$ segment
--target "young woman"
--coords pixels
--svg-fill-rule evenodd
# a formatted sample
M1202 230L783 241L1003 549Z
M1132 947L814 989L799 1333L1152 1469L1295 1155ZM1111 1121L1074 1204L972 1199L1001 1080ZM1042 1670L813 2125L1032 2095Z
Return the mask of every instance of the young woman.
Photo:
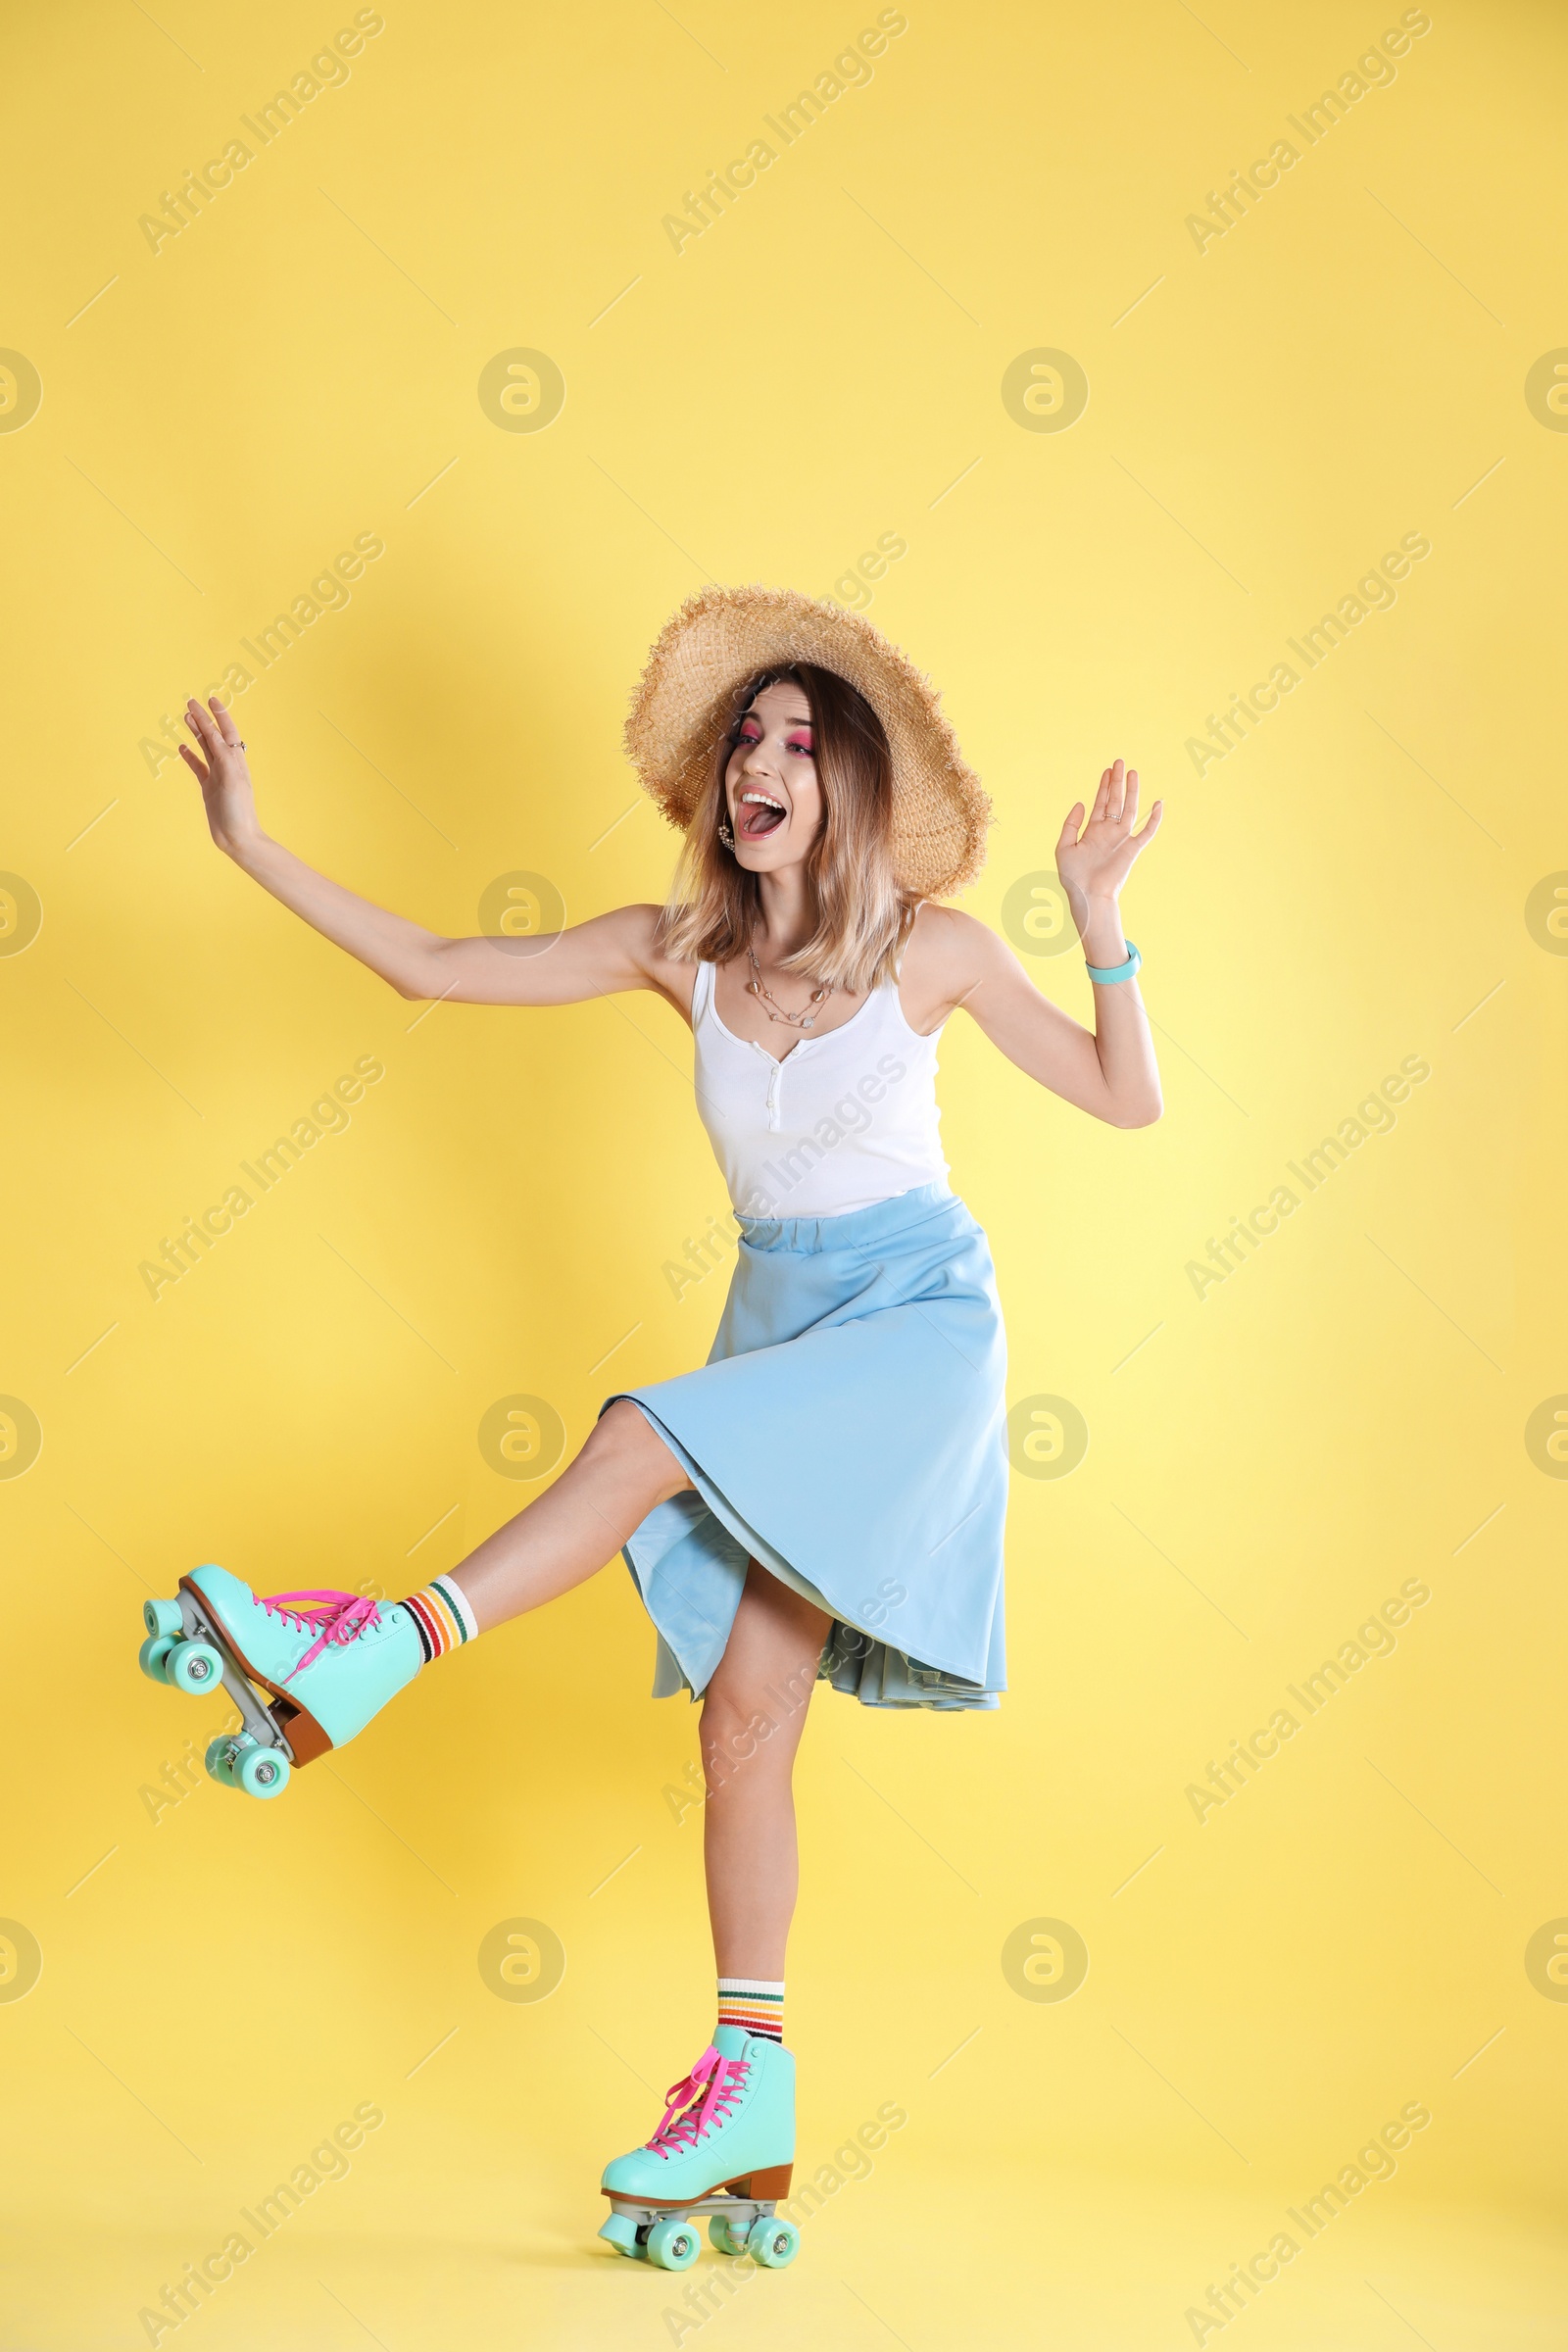
M223 1676L246 1724L209 1758L217 1778L276 1794L290 1768L354 1736L428 1660L579 1585L620 1549L659 1635L655 1692L701 1696L707 1885L718 1980L718 2028L648 2142L607 2169L611 2242L676 2268L696 2258L691 2210L711 2211L714 2242L776 2264L795 2250L791 2225L770 2218L793 2158L793 2059L782 2043L785 1950L799 1875L790 1774L814 1682L823 1677L870 1706L993 1707L1004 1685L1004 1342L986 1238L947 1184L933 1089L938 1035L960 1006L1024 1074L1112 1126L1145 1126L1162 1108L1154 1056L1117 897L1161 809L1135 832L1139 783L1118 759L1064 821L1056 862L1096 987L1093 1033L1041 997L1008 948L981 921L939 904L979 869L990 808L922 676L863 618L787 591L710 589L687 602L656 644L626 726L633 764L686 843L669 904L626 906L549 937L447 939L370 904L315 871L260 828L244 750L227 710L189 703L187 762L201 784L214 842L262 886L408 998L547 1006L624 990L652 990L694 1031L697 1105L727 1178L743 1238L709 1365L608 1399L582 1451L547 1491L433 1585L394 1606L328 1592L260 1596L216 1566L182 1580L180 1599L148 1604L147 1670L187 1690Z

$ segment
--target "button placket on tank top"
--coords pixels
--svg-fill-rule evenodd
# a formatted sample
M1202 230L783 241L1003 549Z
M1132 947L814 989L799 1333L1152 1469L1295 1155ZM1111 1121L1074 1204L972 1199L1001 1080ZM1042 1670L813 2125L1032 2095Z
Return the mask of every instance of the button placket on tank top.
M783 1064L767 1054L765 1048L756 1041L752 1041L754 1049L769 1065L765 1103L767 1128L776 1132L780 1126L780 1098Z
M803 1037L784 1059L775 1058L759 1041L750 1041L755 1052L770 1064L766 1098L766 1121L769 1131L779 1131L782 1123L781 1095L785 1063L808 1053L811 1048L827 1042L832 1032L821 1038Z

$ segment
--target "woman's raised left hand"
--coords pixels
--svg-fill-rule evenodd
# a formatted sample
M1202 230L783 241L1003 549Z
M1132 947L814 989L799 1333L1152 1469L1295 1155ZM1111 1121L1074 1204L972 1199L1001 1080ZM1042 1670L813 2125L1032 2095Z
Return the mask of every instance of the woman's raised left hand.
M1080 937L1086 932L1091 902L1115 902L1136 858L1158 829L1164 804L1156 800L1141 829L1134 831L1139 802L1139 776L1118 759L1102 774L1086 824L1083 802L1077 802L1067 815L1056 849L1057 872L1070 901Z

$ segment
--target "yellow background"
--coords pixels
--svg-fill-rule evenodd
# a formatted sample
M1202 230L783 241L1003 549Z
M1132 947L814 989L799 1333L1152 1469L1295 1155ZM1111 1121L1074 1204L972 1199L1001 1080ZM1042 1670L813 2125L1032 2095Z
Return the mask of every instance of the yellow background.
M1526 927L1528 894L1561 866L1562 475L1568 441L1526 407L1526 371L1568 338L1559 179L1564 26L1546 6L1455 4L1240 223L1200 253L1185 220L1399 18L1396 8L930 6L725 215L676 254L662 223L876 14L621 0L589 12L387 0L383 32L181 233L152 252L137 220L318 53L351 10L99 4L14 13L4 37L11 226L1 340L39 371L42 408L0 445L6 524L3 865L38 893L43 928L0 968L8 1055L8 1298L0 1387L38 1415L42 1453L0 1491L6 1552L6 1846L0 1911L38 1939L42 1978L0 2011L6 2346L85 2352L147 2341L137 2315L363 2101L386 2123L172 2339L218 2347L662 2344L684 2286L595 2245L601 2163L644 2134L711 2023L698 1816L666 1798L697 1753L692 1711L647 1700L653 1640L621 1568L447 1664L271 1807L196 1783L154 1818L143 1790L220 1719L136 1674L139 1603L208 1557L269 1589L425 1582L535 1492L488 1466L475 1431L498 1397L542 1396L580 1444L607 1390L702 1360L723 1277L673 1298L662 1269L724 1198L690 1103L685 1033L648 999L541 1014L408 1005L265 898L210 848L188 774L139 748L361 532L386 552L237 705L270 829L369 896L459 933L497 875L543 874L574 917L662 892L673 849L620 757L623 707L657 627L707 577L832 590L884 532L907 541L866 610L933 677L1000 813L973 910L1051 863L1064 809L1121 753L1168 813L1126 897L1167 1089L1156 1129L1112 1133L1035 1090L956 1020L941 1087L953 1179L992 1234L1010 1329L1011 1397L1067 1396L1092 1435L1070 1477L1013 1481L1009 1694L995 1717L899 1719L818 1695L800 1769L806 1882L789 1969L805 2177L890 2100L909 2121L808 2223L796 2268L747 2281L688 2343L1187 2345L1187 2312L1412 2100L1432 2124L1223 2333L1227 2344L1489 2352L1561 2342L1562 2047L1568 2012L1526 1976L1528 1938L1565 1912L1560 1484L1525 1448L1528 1416L1562 1389L1560 944ZM136 1269L363 1054L386 1075L279 1187L155 1304ZM1433 552L1243 746L1198 777L1185 743L1409 531ZM1184 1791L1410 1577L1433 1598L1242 1793L1199 1823ZM1183 1269L1409 1054L1432 1075L1245 1266L1200 1300ZM1038 347L1073 354L1092 395L1069 431L1023 431L1001 401L1004 370ZM561 1936L565 1979L539 2004L495 1998L475 1956L496 1924L525 1917ZM548 430L501 431L475 392L487 362L520 346L557 362L567 397ZM1013 1930L1051 1917L1086 1939L1089 1978L1061 2003L1021 1999L1000 1962ZM1090 994L1072 956L1030 968L1080 1018Z

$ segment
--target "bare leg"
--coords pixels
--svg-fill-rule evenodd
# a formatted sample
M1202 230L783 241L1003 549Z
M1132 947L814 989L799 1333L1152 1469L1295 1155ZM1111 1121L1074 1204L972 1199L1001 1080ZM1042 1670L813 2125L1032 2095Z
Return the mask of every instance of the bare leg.
M692 1484L676 1459L636 1405L621 1399L608 1409L569 1467L544 1494L489 1537L450 1574L470 1604L482 1632L557 1596L590 1578L613 1556L650 1509Z
M787 1939L798 1888L798 1855L791 1777L820 1656L833 1621L753 1561L722 1660L705 1692L701 1732L706 1782L705 1863L716 1967L718 1975L782 1980Z

